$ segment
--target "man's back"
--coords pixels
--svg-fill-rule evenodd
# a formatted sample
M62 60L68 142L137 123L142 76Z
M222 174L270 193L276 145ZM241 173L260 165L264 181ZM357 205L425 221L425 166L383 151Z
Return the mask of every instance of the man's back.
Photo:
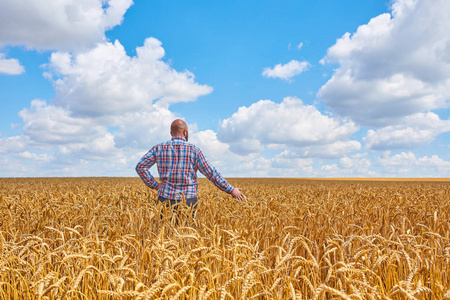
M220 174L215 168L210 165L199 148L191 144L187 143L189 135L187 125L183 120L177 119L171 123L171 132L172 138L170 141L156 145L150 151L145 154L136 166L136 171L141 178L148 187L158 190L159 201L177 201L183 199L191 199L192 203L196 203L198 186L196 172L199 171L215 184L220 189L230 194L235 198L240 200L244 197L239 188L233 188ZM156 162L161 181L158 183L151 174L149 170Z
M175 135L170 141L156 145L153 149L156 158L156 162L161 182L160 192L161 196L171 199L176 199L177 194L183 194L187 198L189 198L197 196L197 177L196 173L197 169L197 162L199 155L199 149L190 143L185 142L184 138Z
M196 172L199 171L215 184L218 188L228 193L232 191L233 187L219 174L215 168L210 165L199 148L187 142L185 138L181 136L173 136L171 140L167 142L161 143L155 146L141 159L136 168L138 174L149 187L154 188L158 184L151 176L148 170L156 162L161 183L158 190L158 195L170 199L189 198L197 197L198 186Z

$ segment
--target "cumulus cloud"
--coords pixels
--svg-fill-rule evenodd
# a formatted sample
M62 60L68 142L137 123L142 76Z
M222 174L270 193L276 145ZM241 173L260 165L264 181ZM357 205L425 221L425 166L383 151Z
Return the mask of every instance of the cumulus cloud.
M321 63L338 63L339 67L328 82L319 90L318 96L339 115L348 117L361 124L369 126L381 126L394 125L402 117L439 108L447 107L450 94L450 37L448 33L450 29L450 20L446 14L450 9L450 2L443 0L395 0L392 6L392 13L385 13L374 18L367 24L360 26L354 34L347 33L329 49Z
M74 157L85 159L96 160L104 160L119 159L123 158L123 154L115 147L114 137L111 133L107 132L104 136L100 136L94 139L87 140L81 143L72 143L64 146L60 146L58 150L60 155L66 156L70 155Z
M91 119L72 117L69 111L57 106L49 105L44 101L35 99L31 103L30 108L26 108L19 112L19 116L23 119L23 131L26 137L35 143L43 145L58 145L72 143L83 142L106 134L106 127L96 124Z
M341 168L346 169L351 169L357 173L361 174L365 174L368 173L369 169L372 165L370 161L366 158L348 157L344 157L340 159L338 164Z
M355 156L349 157L344 157L339 160L337 164L326 164L321 166L319 170L316 171L317 176L342 178L345 177L376 177L380 175L376 172L371 170L372 165L371 161L367 158L363 158Z
M304 105L300 99L293 97L283 98L283 102L278 104L268 100L261 100L248 107L241 107L229 118L223 121L218 130L218 137L221 142L228 143L233 152L241 154L247 154L261 151L264 145L285 145L299 147L305 147L309 146L331 144L341 140L346 140L359 129L354 123L345 120L340 121L323 114L315 107L311 105Z
M28 171L24 164L23 165L23 160L16 160L9 157L4 156L0 156L0 163L2 167L0 169L0 176L3 177L21 177L30 176Z
M75 115L91 116L114 115L142 111L153 111L155 102L160 106L168 107L171 103L179 102L194 101L200 96L211 92L212 88L206 85L201 85L195 82L193 74L188 71L178 72L162 60L165 53L160 41L154 38L147 38L142 47L135 48L137 55L129 58L120 42L99 44L96 48L73 56L67 53L56 52L51 55L49 67L50 71L47 75L54 80L56 95L51 103L71 111Z
M207 158L220 172L224 172L229 176L286 177L291 176L295 177L332 176L329 171L322 169L322 165L319 169L314 168L315 159L318 155L314 154L304 156L301 149L292 148L292 150L285 150L278 154L272 157L268 157L263 153L253 153L244 155L240 155L233 152L231 147L226 143L221 142L214 131L210 130L194 132L191 142L200 147ZM366 171L372 174L368 169L371 165L369 161L361 155L352 155L350 158L355 168L347 168L335 166L337 172L333 176L341 176L345 174L349 176L362 175ZM344 151L339 151L339 157L345 157ZM333 145L329 148L342 148ZM327 153L325 158L330 158L329 153ZM348 144L352 144L351 140ZM316 149L319 150L320 146ZM354 147L359 149L360 147Z
M220 142L217 137L217 134L212 130L205 130L196 132L191 136L190 141L191 142L200 147L200 148L207 158L212 162L216 163L220 163L226 157L230 155L235 156L229 152L229 145L225 143Z
M45 153L41 154L32 153L27 151L25 151L18 154L18 157L35 161L40 161L47 162L52 159Z
M290 169L294 169L298 170L308 166L312 165L314 161L310 158L305 159L301 158L286 158L286 157L282 155L278 155L271 159L271 165L273 168Z
M262 177L269 176L271 171L271 159L268 159L259 154L238 155L231 151L231 149L229 145L220 141L214 131L210 130L205 130L196 132L190 137L190 141L199 147L207 158L219 172L226 172L227 176L234 176L238 177L245 176L251 176Z
M4 53L0 53L0 74L14 75L18 75L24 73L25 71L24 67L20 64L19 60L15 59L6 59Z
M162 142L170 139L170 126L172 121L178 117L168 109L156 107L153 111L145 112L128 113L121 116L115 116L113 124L117 124L117 130L114 134L114 139L117 147L122 148L149 149L154 144Z
M0 45L24 45L30 49L69 50L90 47L105 40L104 32L121 23L125 13L132 4L132 0L79 0L75 1L67 0L56 1L34 0L1 0L0 5Z
M420 170L420 174L426 174L430 176L437 174L442 177L447 177L450 173L450 162L444 160L437 155L425 156L417 158L415 154L410 151L408 152L403 152L390 156L390 152L386 151L383 156L378 159L377 163L386 171L395 174L403 174L409 177L412 176L416 176L415 171Z
M32 101L30 108L22 110L19 114L24 121L23 132L35 142L61 145L80 142L105 136L109 129L114 128L114 138L116 147L147 148L150 142L159 142L168 135L168 128L175 115L167 109L169 103L194 100L199 96L211 91L210 87L197 84L189 71L179 73L161 60L164 55L164 50L158 40L150 38L145 41L144 46L136 49L137 57L128 57L120 42L99 44L96 48L78 54L74 57L67 53L53 53L49 67L56 91L56 95L49 105L39 100Z
M105 137L108 131L114 132L114 145L119 148L148 148L149 143L158 142L168 137L168 130L170 123L176 116L167 108L170 103L194 100L198 97L211 91L211 87L195 83L193 74L187 71L178 72L161 60L164 55L164 50L158 40L150 38L145 41L144 46L136 48L136 57L128 57L120 42L99 44L96 48L76 54L73 58L71 54L58 52L53 53L50 60L48 76L53 80L57 96L48 104L41 100L33 100L29 108L24 108L19 114L23 121L23 134L35 144L52 146L83 143ZM10 145L11 141L3 141Z
M268 67L263 70L262 74L264 77L275 78L280 78L284 80L289 80L293 77L303 72L310 66L309 62L306 61L300 62L296 60L291 60L291 61L283 65L282 64L278 64L274 67L272 68Z
M343 177L347 176L351 177L356 176L374 176L375 173L370 169L372 165L369 159L364 157L366 154L358 154L347 156L341 152L334 157L330 157L328 153L324 152L327 156L323 158L339 158L338 163L336 164L321 164L319 168L313 168L314 160L311 158L305 158L304 153L291 151L292 150L285 150L274 158L272 166L274 167L290 169L296 169L300 171L297 175L305 176L336 177ZM318 157L315 154L311 157Z
M95 173L95 168L107 167L109 173L123 175L123 168L134 170L135 161L128 159L136 153L147 150L154 144L161 142L170 138L169 130L171 121L178 117L167 108L172 103L192 100L213 90L208 86L195 83L193 74L188 71L178 72L162 60L165 52L158 40L150 38L145 41L144 46L136 48L136 57L128 57L120 42L98 44L95 48L74 54L56 52L52 54L46 75L54 84L57 96L49 102L37 99L31 101L30 106L21 110L19 114L23 122L21 126L24 135L0 138L0 153L9 155L10 159L25 158L37 164L47 162L45 169L54 171L56 175L68 172L73 176L82 174L87 175ZM105 160L115 162L110 165L102 165ZM76 171L72 166L80 166Z
M367 134L363 139L367 148L375 150L381 150L383 151L392 149L409 148L415 147L430 143L440 134L446 132L450 131L450 120L441 120L437 114L429 112L430 113L421 113L405 117L402 123L394 126L388 126L378 130L368 130Z
M0 154L15 153L20 152L25 150L29 142L29 138L26 136L11 136L13 137L8 137L0 138Z
M350 153L360 150L361 145L358 141L352 140L343 140L341 141L337 141L329 144L309 146L307 147L294 148L291 150L287 150L283 151L281 155L286 159L293 158L315 158L328 159L339 158L349 154Z

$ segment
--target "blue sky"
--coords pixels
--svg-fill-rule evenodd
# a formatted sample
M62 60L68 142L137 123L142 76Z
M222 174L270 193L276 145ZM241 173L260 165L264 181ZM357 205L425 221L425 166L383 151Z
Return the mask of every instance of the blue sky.
M0 3L0 177L57 176L135 176L134 167L141 156L155 144L169 139L169 125L174 118L183 118L189 125L191 142L199 146L216 168L228 177L450 177L449 139L450 55L449 20L450 2L444 0L346 1L158 1L106 0L58 1L31 0L27 2L5 0Z

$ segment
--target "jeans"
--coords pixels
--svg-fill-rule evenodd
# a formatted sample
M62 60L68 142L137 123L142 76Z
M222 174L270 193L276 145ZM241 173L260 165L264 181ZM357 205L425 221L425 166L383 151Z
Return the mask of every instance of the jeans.
M177 219L179 218L179 213L178 215L177 210L179 206L178 204L184 203L188 206L193 208L192 211L192 219L193 217L194 219L198 201L197 197L189 198L184 199L186 200L176 200L170 199L160 196L158 196L158 201L164 204L168 208L172 207L174 213L177 213ZM161 212L161 217L162 219L163 215ZM177 221L176 219L176 224L178 224L178 219Z
M176 200L170 199L160 196L158 196L158 201L162 203L165 203L167 207L171 206L175 206L177 204L184 202L184 200ZM189 198L185 199L186 206L193 207L195 210L197 206L197 201L198 201L197 197L192 197L194 198Z

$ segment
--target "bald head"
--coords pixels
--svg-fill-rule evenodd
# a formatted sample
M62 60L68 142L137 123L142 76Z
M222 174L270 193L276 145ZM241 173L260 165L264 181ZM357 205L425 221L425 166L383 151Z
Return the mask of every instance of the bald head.
M171 125L171 130L170 132L172 136L184 136L186 139L187 141L188 137L188 129L187 125L184 121L180 119L177 119L173 121Z

